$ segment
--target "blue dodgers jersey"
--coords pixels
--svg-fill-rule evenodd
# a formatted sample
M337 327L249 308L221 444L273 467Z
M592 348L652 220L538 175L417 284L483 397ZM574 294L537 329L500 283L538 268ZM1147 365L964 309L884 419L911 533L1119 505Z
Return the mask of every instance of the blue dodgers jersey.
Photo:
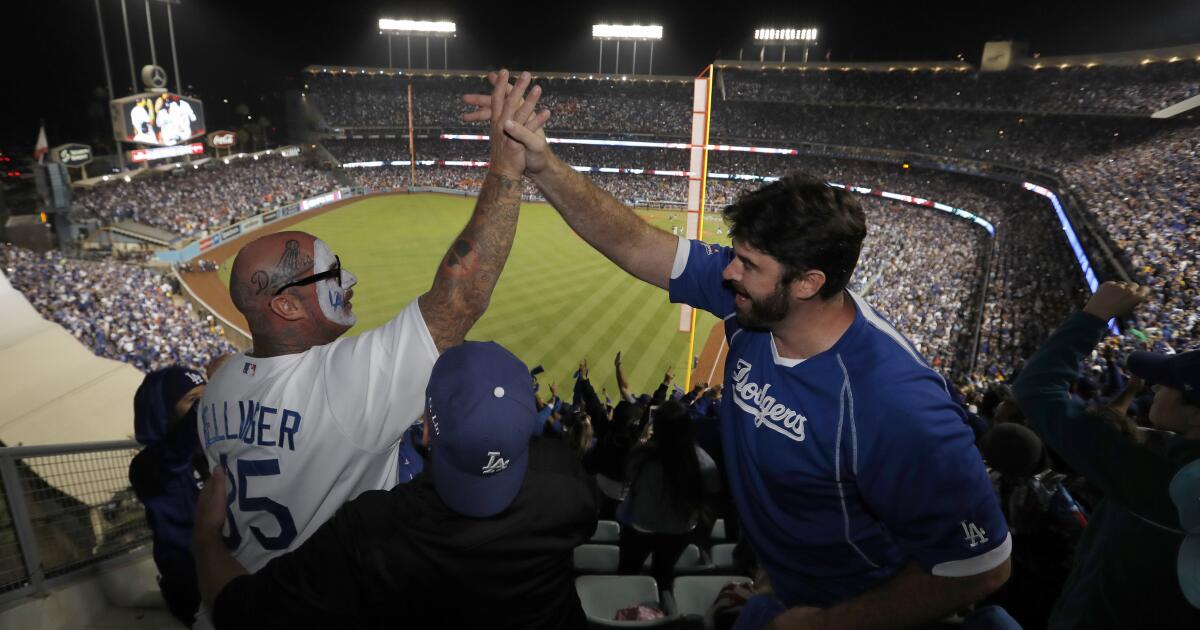
M802 361L779 357L771 333L737 326L733 293L723 287L721 273L733 258L733 249L694 241L681 245L669 288L671 301L687 303L723 318L729 349L724 371L721 434L729 484L745 532L779 597L788 605L827 606L867 591L914 561L934 575L953 577L976 575L1002 564L1011 551L1011 540L997 498L960 407L952 402L942 378L932 370L907 340L857 295L852 294L857 311L853 324L830 350Z

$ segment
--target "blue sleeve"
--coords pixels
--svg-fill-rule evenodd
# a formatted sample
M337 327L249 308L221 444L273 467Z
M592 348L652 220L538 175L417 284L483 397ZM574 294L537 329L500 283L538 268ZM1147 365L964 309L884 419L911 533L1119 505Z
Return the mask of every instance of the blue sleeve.
M869 468L858 471L857 483L865 501L907 556L932 574L945 577L962 577L980 574L999 566L1009 557L1011 546L1008 529L995 491L974 441L972 432L933 372L926 378L916 378L870 393L870 414L859 417L873 419L875 426L860 427L857 434L863 451L856 459L871 463Z
M734 312L734 294L723 286L722 275L725 268L733 259L733 248L696 241L684 241L685 245L677 255L669 285L670 302L687 304L696 308L710 312L718 317L723 318Z

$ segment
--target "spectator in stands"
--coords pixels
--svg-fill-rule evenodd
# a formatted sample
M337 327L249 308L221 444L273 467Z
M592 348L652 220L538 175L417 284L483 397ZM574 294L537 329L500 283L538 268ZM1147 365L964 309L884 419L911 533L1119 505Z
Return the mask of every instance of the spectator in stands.
M1067 463L1106 493L1090 518L1072 572L1050 618L1049 628L1131 628L1149 624L1159 628L1200 628L1200 612L1184 599L1175 566L1182 541L1179 511L1168 491L1175 473L1200 456L1200 351L1170 357L1141 352L1131 356L1127 365L1133 373L1158 386L1150 416L1156 426L1177 432L1165 452L1156 452L1137 443L1103 417L1083 407L1068 394L1072 382L1078 375L1079 364L1104 336L1109 319L1129 316L1148 296L1150 291L1135 284L1106 282L1081 311L1067 320L1026 364L1013 388L1032 427Z
M138 500L145 506L146 518L153 540L153 557L159 573L159 587L171 615L190 628L200 602L200 598L191 546L191 539L199 490L192 463L201 450L196 426L196 403L204 392L206 379L200 372L183 367L173 366L148 373L134 396L135 439L145 447L130 462L129 479Z
M15 288L21 291L43 317L60 325L96 355L128 363L145 373L173 365L201 368L215 358L235 351L218 326L197 316L190 303L182 301L170 286L170 278L148 268L106 260L90 261L67 258L61 252L51 251L40 254L5 243L0 243L0 263Z
M696 445L688 409L677 401L666 401L652 415L652 435L648 441L634 448L628 457L627 494L616 514L621 524L619 572L626 574L639 573L647 555L653 554L651 572L661 589L670 588L675 564L689 541L689 535L697 525L706 506L706 497L720 489L719 474L711 457Z
M200 499L195 541L202 589L217 628L375 627L456 628L586 628L586 621L572 581L571 549L587 540L597 525L595 486L582 470L572 449L561 440L529 436L538 416L525 364L495 343L469 342L443 352L431 374L427 395L431 435L430 468L408 484L367 492L346 504L303 545L275 558L251 575L227 550L220 536L226 510L224 474L215 473Z
M647 223L554 156L540 131L507 119L503 129L526 147L526 173L579 236L635 277L670 291L673 298L725 317L730 346L722 427L728 477L744 529L786 610L774 623L777 627L838 626L881 624L914 625L936 620L995 591L1008 578L1010 537L974 440L942 382L905 340L867 304L845 290L866 234L864 215L847 193L806 176L790 175L725 209L736 249L678 239ZM467 100L481 108L466 120L492 118L488 97L473 95ZM849 496L845 477L856 479Z
M144 176L132 181L114 181L75 192L75 203L82 215L95 217L105 224L129 220L161 228L185 237L192 237L215 232L230 224L271 207L281 206L329 191L337 186L330 173L315 169L299 159L274 156L257 157L231 161L212 161L201 168L180 168L168 173Z
M1000 603L1028 628L1043 625L1059 595L1069 573L1080 536L1087 523L1086 514L1067 488L1069 477L1052 469L1044 444L1032 430L1016 422L1007 422L993 427L979 440L980 449L991 471L1013 539L1013 578L990 600Z

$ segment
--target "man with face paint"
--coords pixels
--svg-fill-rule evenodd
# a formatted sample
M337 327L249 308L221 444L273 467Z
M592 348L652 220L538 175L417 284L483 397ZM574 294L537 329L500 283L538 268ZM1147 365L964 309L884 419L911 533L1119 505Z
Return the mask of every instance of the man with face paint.
M249 324L254 348L230 358L213 376L200 404L198 430L209 465L221 468L228 481L223 545L251 572L263 567L271 558L299 546L343 504L366 490L389 489L398 483L398 450L402 435L423 412L425 389L438 354L460 343L485 310L514 239L522 189L523 153L498 125L501 112L539 128L549 117L549 111L534 111L541 89L528 90L532 78L523 73L506 97L507 75L493 94L497 120L492 126L491 163L471 219L447 252L428 291L411 302L386 324L355 337L342 337L357 321L352 307L357 279L325 242L308 233L289 231L264 236L243 247L232 266L230 296Z

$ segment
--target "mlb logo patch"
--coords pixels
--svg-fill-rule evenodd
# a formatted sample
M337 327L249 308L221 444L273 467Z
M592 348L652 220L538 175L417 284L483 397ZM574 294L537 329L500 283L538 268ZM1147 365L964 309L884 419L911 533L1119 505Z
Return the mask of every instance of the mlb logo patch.
M243 373L250 376L254 376L256 369L256 364L248 362L245 362L243 369Z

